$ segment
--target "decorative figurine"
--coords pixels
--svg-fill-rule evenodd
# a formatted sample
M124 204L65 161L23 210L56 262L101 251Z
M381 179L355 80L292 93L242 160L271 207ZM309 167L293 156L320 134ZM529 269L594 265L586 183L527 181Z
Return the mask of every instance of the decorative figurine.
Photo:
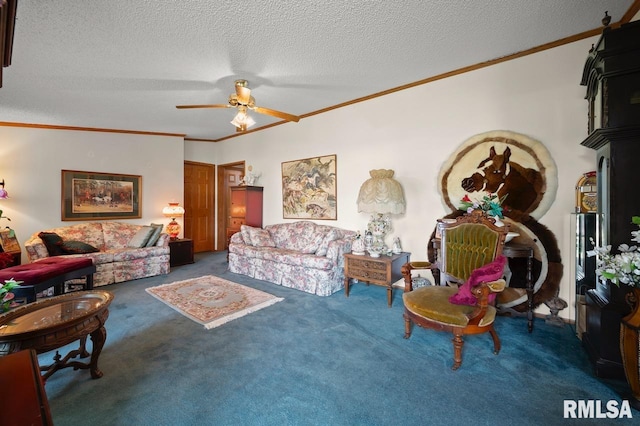
M357 255L364 255L365 253L365 244L362 237L361 236L360 232L358 231L356 235L352 244L352 254Z
M398 254L402 252L402 249L399 237L395 237L393 241L393 244L392 251L394 254Z
M261 176L261 173L254 174L253 171L252 173L253 168L250 164L247 168L247 172L244 177L240 180L240 184L243 185L249 186L253 186L256 184L256 180Z
M371 231L369 230L367 230L365 234L365 247L367 251L371 249L373 242L373 236Z

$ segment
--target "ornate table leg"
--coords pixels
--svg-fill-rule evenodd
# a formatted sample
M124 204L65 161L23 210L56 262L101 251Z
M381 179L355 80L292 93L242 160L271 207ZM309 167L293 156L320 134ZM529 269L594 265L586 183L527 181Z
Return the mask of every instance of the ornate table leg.
M90 334L93 345L93 349L91 354L90 367L90 372L93 379L99 378L103 376L103 372L98 368L98 359L102 349L106 340L106 329L103 325L94 331Z

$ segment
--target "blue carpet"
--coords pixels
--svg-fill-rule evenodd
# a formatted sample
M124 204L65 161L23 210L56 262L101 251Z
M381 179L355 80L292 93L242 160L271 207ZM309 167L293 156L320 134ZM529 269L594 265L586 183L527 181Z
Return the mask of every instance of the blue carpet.
M347 299L342 291L328 297L319 297L228 272L225 253L197 254L195 264L174 268L169 275L143 279L101 288L116 294L106 326L108 335L99 364L105 376L93 381L87 371L58 370L45 384L55 425L477 425L634 424L637 419L563 419L563 400L620 400L627 383L616 381L606 382L596 378L571 325L559 328L537 320L533 334L528 333L524 318L499 317L495 325L502 342L502 351L496 357L489 334L465 338L462 368L453 372L451 334L415 328L411 339L405 340L401 291L394 291L393 308L387 308L385 287L354 284ZM144 288L209 274L215 275L285 298L281 302L209 331L147 294ZM41 364L49 363L52 353L39 355Z

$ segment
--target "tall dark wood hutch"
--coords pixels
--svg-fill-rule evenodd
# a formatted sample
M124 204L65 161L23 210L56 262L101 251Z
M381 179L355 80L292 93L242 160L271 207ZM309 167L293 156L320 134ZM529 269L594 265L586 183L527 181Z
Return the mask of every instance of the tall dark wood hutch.
M607 27L597 43L590 51L585 65L581 84L587 87L586 99L589 103L588 127L589 135L581 144L596 151L596 162L598 193L598 211L600 222L598 245L610 244L615 252L620 243L630 243L631 231L638 228L630 222L632 217L640 215L640 198L638 188L638 162L640 158L640 22L636 21L614 29ZM629 312L629 306L625 303L624 296L628 289L604 282L597 282L596 287L587 291L587 329L583 336L582 342L594 366L596 375L600 377L625 378L619 347L619 331L621 318Z

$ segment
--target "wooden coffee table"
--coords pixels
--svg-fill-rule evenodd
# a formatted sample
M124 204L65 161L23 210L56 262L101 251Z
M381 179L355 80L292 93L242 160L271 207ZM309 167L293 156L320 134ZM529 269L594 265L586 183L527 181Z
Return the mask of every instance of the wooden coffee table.
M45 380L57 370L69 367L76 369L89 369L93 379L102 377L103 373L98 368L98 359L106 339L105 323L109 314L108 308L114 297L110 292L93 290L76 292L39 300L19 307L0 315L0 356L26 349L33 349L39 354L60 348L79 339L79 349L71 350L63 359L57 350L51 365L39 367ZM92 337L92 354L86 351L86 336ZM76 357L85 358L90 355L90 361L86 363L76 360Z

